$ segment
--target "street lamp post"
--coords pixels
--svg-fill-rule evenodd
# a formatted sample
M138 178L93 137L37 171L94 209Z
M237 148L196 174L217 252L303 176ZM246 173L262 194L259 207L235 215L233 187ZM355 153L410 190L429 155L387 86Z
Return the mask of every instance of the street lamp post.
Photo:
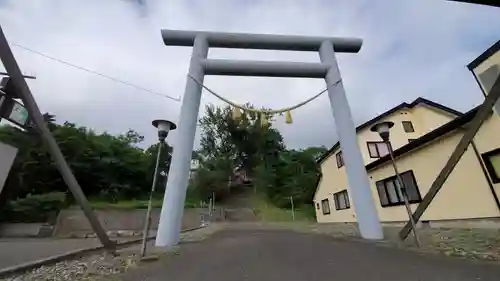
M141 257L144 257L146 253L146 248L149 232L151 221L152 200L156 186L161 155L162 148L165 142L165 140L169 132L176 129L176 126L173 122L165 120L153 120L152 125L158 129L158 137L159 141L158 146L157 156L154 174L148 204L143 234L141 253L140 252Z
M387 146L393 167L396 174L397 182L398 180L399 185L395 185L400 195L402 195L404 202L409 218L414 236L416 246L420 248L420 243L417 232L416 227L416 223L413 216L405 186L397 167L393 152L392 146L390 142L390 134L389 130L394 126L394 122L386 121L376 124L370 128L372 132L377 132Z

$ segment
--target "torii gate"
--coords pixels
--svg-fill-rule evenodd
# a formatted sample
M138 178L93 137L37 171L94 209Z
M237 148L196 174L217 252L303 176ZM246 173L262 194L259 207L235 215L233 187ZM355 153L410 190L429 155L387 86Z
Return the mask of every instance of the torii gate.
M155 246L172 246L178 244L188 182L191 158L202 91L202 86L195 82L203 83L204 75L258 76L283 77L324 78L327 84L329 99L337 130L348 177L349 189L354 205L361 236L366 239L383 239L383 233L373 199L367 174L357 140L355 127L341 78L335 52L357 53L361 48L362 40L351 38L317 37L253 34L168 30L161 31L165 45L193 47L189 70L189 75L195 79L187 79L181 110L177 137L174 142L175 146L172 157L172 162L166 187ZM209 47L222 48L257 49L319 52L321 63L289 62L245 61L218 59L207 59Z

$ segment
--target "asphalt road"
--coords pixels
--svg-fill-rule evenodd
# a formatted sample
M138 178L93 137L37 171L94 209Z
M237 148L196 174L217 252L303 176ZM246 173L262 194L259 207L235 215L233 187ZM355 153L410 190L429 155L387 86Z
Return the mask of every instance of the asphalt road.
M164 260L129 271L120 278L129 281L143 280L156 281L166 280L171 281L268 281L296 281L325 281L329 280L364 281L392 280L397 281L423 280L427 281L440 280L454 281L489 280L500 280L500 266L497 264L474 262L440 256L419 254L414 252L379 246L364 242L343 241L320 235L298 233L286 231L256 231L224 230L201 242L181 246L179 252Z
M100 245L100 242L96 239L49 239L45 238L41 239L33 238L34 239L26 238L10 239L6 238L0 240L0 269L21 264L35 261L39 259L46 258L55 255L65 254L64 253L82 248L94 247Z

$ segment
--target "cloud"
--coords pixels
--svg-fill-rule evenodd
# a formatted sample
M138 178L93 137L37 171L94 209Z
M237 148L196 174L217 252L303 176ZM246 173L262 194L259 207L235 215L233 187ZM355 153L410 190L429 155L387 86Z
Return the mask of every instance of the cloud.
M481 96L473 78L465 66L498 39L500 19L495 8L446 1L424 0L400 1L383 0L379 1L357 0L350 1L310 0L267 1L197 0L106 0L32 0L28 1L0 0L0 22L10 41L90 69L125 80L160 93L176 97L183 95L191 50L184 47L168 47L163 45L160 35L161 28L241 32L356 37L365 39L360 54L339 54L338 58L355 123L361 123L400 103L422 96L464 111L479 103ZM57 63L14 46L13 50L24 72L38 76L30 85L42 110L55 113L60 121L69 120L102 131L117 133L133 128L146 136L146 143L156 141L156 133L150 124L152 119L165 118L176 122L181 108L179 103ZM207 77L205 84L237 103L249 102L269 108L278 108L296 104L326 87L322 80L236 77ZM276 124L284 136L288 146L296 148L312 145L332 145L336 139L335 126L328 99L325 95L293 113L294 123L286 126L281 119ZM209 57L260 60L320 61L316 53L216 49L210 51ZM205 92L202 99L201 114L206 103L219 101Z

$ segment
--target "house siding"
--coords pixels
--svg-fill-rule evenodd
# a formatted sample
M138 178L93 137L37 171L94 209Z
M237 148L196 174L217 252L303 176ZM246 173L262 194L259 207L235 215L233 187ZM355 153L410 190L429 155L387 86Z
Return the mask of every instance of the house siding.
M402 109L380 120L377 123L388 121L394 122L394 127L391 129L390 134L391 144L394 150L395 150L409 143L409 139L416 139L433 130L454 119L456 116L436 109L432 109L423 105L419 105L411 109ZM367 142L372 141L381 141L379 134L370 130L370 128L366 128L358 132L357 136L358 140L358 145L360 148L365 165L374 161L378 158L371 158L368 151ZM411 121L415 131L409 133L404 131L402 123L404 121Z
M421 220L449 220L494 217L500 215L486 179L473 149L469 147L461 159L423 215ZM412 169L422 198L429 190L431 185L443 167L464 133L457 131L451 133L401 157L396 159L398 168L402 172ZM381 221L385 222L406 221L408 217L404 206L381 207L375 185L376 181L395 175L393 168L389 162L370 171L369 176L372 183L372 192ZM412 204L412 210L415 210L418 204Z
M496 114L494 114L484 122L481 128L475 136L474 141L479 153L482 154L493 150L500 147L500 138L498 132L500 128L500 117ZM493 184L494 190L496 194L500 199L500 183L496 183L498 184Z
M351 222L357 221L353 212L354 208L353 203L351 198L349 198L351 205L351 209L339 210L335 210L335 205L333 199L333 193L348 189L348 181L345 166L338 168L337 165L335 154L341 150L337 149L334 153L323 162L321 166L322 178L318 186L318 189L315 195L314 201L321 204L321 200L325 199L329 199L330 209L331 210L330 214L323 215L321 208L316 210L317 221L321 223L332 222L336 221Z
M393 122L394 126L391 130L391 144L394 150L395 150L407 144L409 139L414 139L419 137L420 135L417 130L416 121L409 110L400 110L380 120L378 123L389 121ZM358 132L358 144L360 148L363 158L365 165L374 161L378 158L371 158L368 151L367 143L372 141L377 142L381 141L380 135L376 132L372 132L370 128L366 128ZM406 133L403 128L402 121L411 121L415 129L415 133Z
M422 136L430 132L447 123L458 116L453 115L450 113L425 105L419 105L412 109L412 115L416 121L414 125L416 132L418 132L418 137Z
M423 215L421 219L431 221L485 218L500 217L500 212L491 190L488 177L480 166L482 159L478 158L473 148L469 147L439 192ZM450 156L464 133L464 129L458 129L401 156L396 159L400 172L413 171L420 193L423 198ZM348 186L345 167L337 168L335 154L338 150L323 162L321 167L323 178L319 185L315 199L318 203L324 198L329 198L331 213L323 216L321 209L317 211L317 221L321 223L332 222L356 222L354 203L351 199L351 209L335 211L332 193L344 190ZM398 222L407 221L408 217L404 205L387 207L381 206L375 183L378 181L395 175L391 162L387 162L368 171L372 194L380 220L384 222ZM386 119L396 123L410 116L415 128L416 132L420 136L428 132L424 125L431 126L433 118L437 127L451 120L453 116L444 114L424 107L420 108L415 107L410 114L402 114L397 112ZM480 154L485 153L500 147L500 139L497 132L500 127L500 117L493 115L486 120L474 139L477 148ZM401 124L391 129L391 140L394 135L395 150L408 142ZM358 142L365 157L369 157L366 145L366 140L376 140L377 134L364 130L360 132ZM493 185L496 193L500 198L500 183ZM413 211L417 208L418 204L412 204ZM425 117L429 113L429 118Z

